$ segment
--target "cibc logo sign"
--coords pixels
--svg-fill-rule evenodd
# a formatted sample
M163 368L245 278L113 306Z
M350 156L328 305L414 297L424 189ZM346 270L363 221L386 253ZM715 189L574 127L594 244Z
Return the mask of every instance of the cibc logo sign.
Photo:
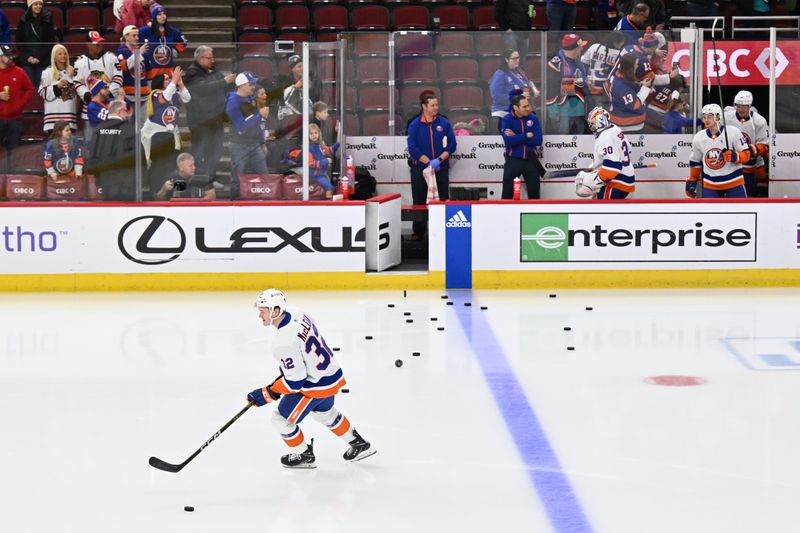
M188 239L182 226L173 219L156 215L147 215L132 219L123 225L118 236L118 247L126 258L136 263L147 265L162 265L178 259L191 243L200 254L242 254L277 253L288 248L301 253L365 252L365 228L355 230L349 226L324 229L318 226L304 227L296 231L278 227L249 227L235 228L225 243L208 243L206 237L206 229L202 227L192 227L193 239ZM341 235L333 235L338 230Z
M756 213L590 213L569 213L521 214L520 229L520 262L756 262Z

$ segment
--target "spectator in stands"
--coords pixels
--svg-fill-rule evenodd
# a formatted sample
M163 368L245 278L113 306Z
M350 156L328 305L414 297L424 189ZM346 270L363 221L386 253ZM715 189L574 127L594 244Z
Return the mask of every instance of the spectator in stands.
M87 157L89 169L89 174L95 175L98 183L103 191L103 199L107 201L136 201L136 181L135 164L136 142L135 127L133 121L128 119L129 114L126 102L119 100L115 100L108 106L108 118L101 123L95 132Z
M547 9L548 31L559 32L571 32L574 28L577 13L576 0L547 0L546 11Z
M77 115L78 107L77 90L79 83L75 76L75 69L69 62L69 55L65 46L57 43L52 49L50 67L42 72L39 94L44 101L44 117L43 128L45 132L51 131L56 122L63 120L68 122L73 131L77 131Z
M122 76L122 89L129 104L141 107L144 103L150 91L148 83L148 73L153 66L149 55L150 45L146 42L139 46L139 29L131 24L123 29L123 41L116 53ZM136 98L135 80L136 58L135 52L138 48L140 55L139 63L140 73L140 91L141 99Z
M489 87L492 98L491 112L494 119L495 130L499 131L500 119L509 113L510 105L509 94L513 91L520 91L528 97L538 98L540 92L533 82L528 79L526 73L520 67L521 56L518 50L510 49L505 51L499 67L495 72L489 82Z
M720 3L719 0L693 0L687 2L687 15L690 17L714 17L719 16L719 7Z
M610 101L605 91L605 86L617 61L625 41L624 33L614 31L607 34L603 42L595 42L582 54L581 61L587 68L587 85L588 93L586 97L587 107L591 109L599 106L607 109Z
M174 68L172 76L165 74L158 74L153 78L151 88L146 107L147 118L141 129L141 140L148 169L147 174L151 192L156 191L166 176L174 167L175 157L180 153L181 147L180 131L178 127L178 119L179 107L192 99L182 80L182 70L179 66Z
M664 30L667 18L664 0L620 0L619 5L620 16L631 14L636 4L645 3L649 9L649 14L643 23L642 27L650 27L656 30Z
M108 116L108 106L112 100L112 96L111 91L105 81L101 78L95 78L90 76L87 80L85 85L88 87L88 93L91 97L91 99L86 107L87 121L84 131L84 138L87 145L90 143L94 131L102 121L106 120ZM120 93L118 98L124 100L124 96Z
M686 128L690 128L693 124L692 118L687 116L687 111L688 105L684 94L681 94L678 90L674 90L670 95L669 108L662 118L662 123L663 133L672 134L682 134L687 132ZM694 123L698 126L702 125L702 119L698 117ZM687 133L694 133L690 129Z
M19 146L22 133L22 116L23 110L35 92L33 84L23 70L14 63L11 47L7 45L0 45L0 90L0 130L0 144L6 151L6 157L9 163L13 150Z
M624 33L626 41L625 45L638 44L639 40L642 36L648 18L650 13L650 8L645 2L638 2L633 8L630 14L621 18L614 29Z
M429 188L422 171L429 167L434 171L439 200L449 200L449 158L455 152L457 145L453 130L448 120L438 113L439 107L438 99L432 91L423 91L420 96L421 114L409 123L407 141L411 167L410 171L413 203L417 205L426 205ZM423 221L414 221L412 240L423 240L428 224Z
M319 127L322 132L322 137L323 141L326 145L331 146L337 142L340 123L337 119L332 126L329 117L329 107L327 103L321 101L317 101L311 106L312 116L311 122Z
M534 161L540 155L543 136L538 119L531 106L527 95L518 93L512 96L509 108L510 112L500 120L500 130L505 146L504 156L505 160L503 178L502 199L512 199L514 180L521 175L525 178L528 199L536 199L540 198L539 189L539 168Z
M633 54L626 54L621 57L618 68L613 75L610 83L611 105L610 113L612 122L625 132L640 131L644 126L646 115L645 102L652 91L651 86L653 82L652 76L640 82L636 76L636 72L639 65L639 58Z
M309 126L309 182L318 184L324 188L326 192L326 198L331 198L333 194L333 186L328 176L333 163L333 158L335 153L338 148L338 143L331 146L327 146L322 139L322 132L317 124L311 123Z
M88 81L98 79L102 81L105 89L110 95L117 96L121 91L122 78L117 59L111 51L104 51L103 46L104 39L98 31L91 30L87 34L86 54L78 57L75 62L74 67L76 72L75 76L79 83L77 90L79 100L83 102L81 117L86 127L84 133L85 142L89 144L91 136L91 126L96 126L103 118L93 123L89 122L88 111L89 104L97 94L92 94ZM108 99L104 98L102 103L107 104Z
M233 201L239 198L239 175L247 173L264 174L268 173L268 169L262 148L264 141L264 120L269 114L268 108L257 109L255 102L255 95L257 79L250 72L241 72L235 78L236 90L229 93L226 102L226 113L231 122L230 147L231 167L230 196Z
M0 45L6 44L6 45L11 43L11 35L9 23L4 11L0 7Z
M524 57L528 49L529 33L513 33L516 32L530 32L532 19L535 13L534 0L495 0L494 15L499 28L506 32L503 37L504 42L506 49L513 49L520 52L524 62Z
M279 86L283 91L283 102L278 111L278 119L281 125L281 135L285 137L296 137L302 133L302 96L303 90L302 85L303 67L302 58L298 55L292 55L288 60L291 75L282 79ZM318 101L318 91L313 80L309 88L309 102Z
M151 17L150 10L151 0L124 0L123 4L119 12L118 19L116 23L115 30L118 34L124 35L124 31L127 26L132 26L139 28L146 26L151 22Z
M167 23L167 14L165 8L160 4L152 2L151 9L152 22L150 26L139 27L139 39L143 42L152 43L148 53L151 66L148 72L148 80L159 74L171 74L177 55L184 52L188 43L182 32L174 26Z
M547 100L548 133L557 134L584 134L585 119L585 112L584 93L587 75L584 65L580 61L582 49L587 43L576 34L565 34L561 40L561 51L547 63L547 72L548 94L553 96Z
M618 23L620 14L617 8L617 0L597 0L596 4L595 23L595 28L599 30L605 31L613 29L616 25Z
M187 105L187 116L192 142L192 151L201 174L208 176L212 183L216 183L216 172L221 156L224 143L224 123L226 98L236 78L235 74L224 74L215 68L215 60L212 47L201 45L194 51L194 61L187 69L183 77L185 83L193 98Z
M53 126L49 140L45 146L44 157L44 168L49 178L63 177L80 178L83 174L84 157L83 152L83 144L79 138L74 137L70 124L66 121L57 121Z
M165 201L175 198L187 198L211 200L216 200L216 191L209 181L208 176L194 174L196 170L195 159L191 154L185 152L178 155L175 163L177 169L160 179L163 183L154 195L154 200Z
M28 9L18 22L15 38L17 45L17 53L23 68L34 85L38 86L41 80L41 74L46 69L51 57L51 51L54 43L59 41L57 32L53 24L52 13L44 9L42 0L27 0Z

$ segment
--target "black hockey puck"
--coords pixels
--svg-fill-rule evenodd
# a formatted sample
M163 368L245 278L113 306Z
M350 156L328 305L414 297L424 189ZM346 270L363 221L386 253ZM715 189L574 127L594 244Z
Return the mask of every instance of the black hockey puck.
M567 349L569 351L573 351L576 349L572 346L568 346Z
M443 327L437 327L437 330L439 331L443 331L446 329Z
M589 307L591 306L584 308L588 311L592 311L593 309L593 307Z
M571 331L571 327L567 326L566 326L562 329L565 331Z
M335 351L340 351L340 348L338 347L333 347L332 350Z
M481 306L481 310L488 310L488 307L486 306Z
M413 351L412 356L417 357L419 357L421 355L420 352L414 352Z
M439 319L436 317L430 317L430 321L436 321Z
M406 298L407 295L406 290L403 290L403 298Z
M408 319L407 318L406 323L413 323L413 319Z
M192 506L185 506L184 509L184 511L188 512L192 512L194 511L194 507Z
M395 362L395 366L399 368L402 367L403 363L403 361L399 359L398 358Z
M449 298L450 297L446 295L442 295L441 298L441 299L445 300Z
M549 298L555 298L558 296L555 294L549 294Z
M464 302L464 306L467 307L471 306L472 305L471 302Z
M446 301L446 305L453 305L453 302L452 301L448 301L447 303Z
M373 338L373 336L369 335L365 336L365 339L368 340L372 340Z
M348 388L343 388L339 391L342 393L348 393L350 392Z
M404 312L404 316L411 316L411 312Z
M390 308L394 308L396 306L393 304L388 304L389 309Z

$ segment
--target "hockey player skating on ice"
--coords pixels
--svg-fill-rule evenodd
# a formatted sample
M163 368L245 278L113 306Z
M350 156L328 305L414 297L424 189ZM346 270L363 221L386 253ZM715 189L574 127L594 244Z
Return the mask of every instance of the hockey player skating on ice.
M705 128L696 134L693 140L690 161L690 174L686 182L686 195L692 198L696 197L697 180L703 179L702 198L747 198L744 185L742 165L755 157L757 151L737 127L731 125L721 126L722 110L718 104L706 104L701 111L701 117Z
M630 148L622 130L617 126L611 123L609 113L601 107L594 107L587 116L587 120L590 130L595 134L594 157L592 170L579 172L576 177L576 194L581 197L591 197L595 195L600 199L608 200L615 199L623 199L635 190L635 180L634 169L630 159Z
M762 196L767 197L766 189L768 185L765 161L768 157L768 150L769 138L767 120L752 107L753 96L750 91L743 90L737 93L734 100L734 107L729 106L724 109L726 123L734 125L747 137L748 143L755 146L757 156L742 165L746 192L748 197ZM761 194L756 194L757 189L762 189Z
M357 461L373 455L376 451L351 425L348 419L334 407L335 396L346 383L340 366L311 318L300 310L287 311L285 295L280 291L273 288L262 292L256 300L259 316L272 339L271 352L279 364L281 375L270 384L247 394L247 400L261 406L278 401L277 409L273 412L272 420L291 452L281 458L282 466L289 468L316 468L312 439L307 445L299 425L308 413L351 446L344 454L345 461Z

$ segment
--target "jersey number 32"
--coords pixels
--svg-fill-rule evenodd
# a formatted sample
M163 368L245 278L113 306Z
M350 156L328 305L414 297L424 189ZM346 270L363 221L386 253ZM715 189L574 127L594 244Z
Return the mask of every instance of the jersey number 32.
M332 356L332 352L322 337L318 333L316 326L313 326L313 331L314 335L308 337L305 346L306 353L310 354L313 352L321 359L315 367L319 370L324 370L329 366Z

